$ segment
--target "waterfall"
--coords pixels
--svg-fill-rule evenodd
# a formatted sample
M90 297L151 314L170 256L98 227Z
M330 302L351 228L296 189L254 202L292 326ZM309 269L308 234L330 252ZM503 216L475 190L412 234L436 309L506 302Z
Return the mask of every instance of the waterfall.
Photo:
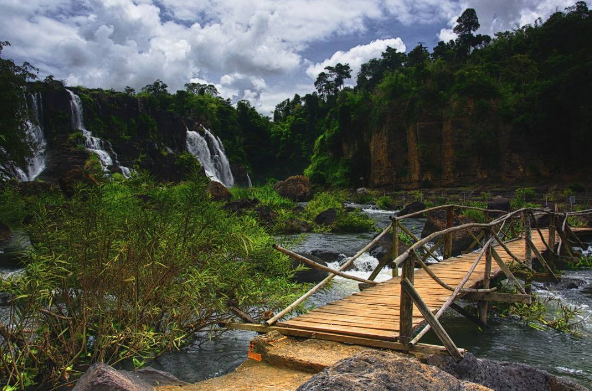
M211 179L219 182L223 184L227 187L232 187L234 183L234 179L230 169L230 165L221 140L213 135L210 131L203 127L204 137L199 132L187 130L187 139L186 143L187 151L197 158L204 169L207 176Z
M251 188L252 186L252 182L250 177L247 171L246 176L247 178L248 188Z
M28 160L26 175L27 181L32 181L45 169L46 163L46 149L47 145L42 126L42 105L40 93L30 94L31 104L31 111L33 115L32 119L27 120L27 132L29 137L33 143L34 152L32 157Z
M100 138L93 136L91 131L87 130L84 125L83 110L80 97L68 89L67 90L71 97L72 123L72 129L81 131L85 140L85 147L88 151L97 155L104 172L110 172L108 167L114 165L119 167L124 177L128 178L131 174L131 170L127 167L119 165L117 154L113 150L109 142L101 140ZM107 148L111 150L111 153L107 152Z

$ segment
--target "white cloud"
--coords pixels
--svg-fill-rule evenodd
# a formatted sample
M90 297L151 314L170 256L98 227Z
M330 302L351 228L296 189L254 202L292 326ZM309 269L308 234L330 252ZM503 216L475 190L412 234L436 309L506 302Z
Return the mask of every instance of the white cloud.
M314 64L305 58L306 49L315 44L323 43L330 50L335 47L334 41L351 37L372 36L376 24L386 24L392 20L407 26L437 25L441 29L439 37L447 40L454 37L451 29L461 12L468 7L476 8L481 22L481 33L491 34L527 23L573 4L574 0L270 0L1 0L0 36L13 44L2 53L20 62L27 61L40 68L42 77L51 74L70 83L94 87L122 89L128 85L138 89L158 79L163 80L173 92L192 79L214 82L222 95L231 99L249 99L261 111L270 112L279 101L293 95L313 91L312 85L301 91L308 74L313 80L324 67L338 62L349 63L355 75L362 63L379 56L388 45L405 51L403 43L399 38L379 39L343 52L337 52L324 61Z
M387 47L395 48L400 52L405 52L406 48L401 38L391 38L389 39L381 39L373 41L369 44L356 46L345 52L341 51L335 52L331 58L327 59L322 62L311 65L307 68L306 73L311 79L315 80L322 71L328 66L333 66L339 63L345 64L349 64L352 70L353 78L359 72L361 65L367 62L371 59L380 57Z

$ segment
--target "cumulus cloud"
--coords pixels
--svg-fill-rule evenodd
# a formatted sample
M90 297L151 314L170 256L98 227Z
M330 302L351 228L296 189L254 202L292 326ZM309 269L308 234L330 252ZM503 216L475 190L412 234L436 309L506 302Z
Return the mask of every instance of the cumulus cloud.
M450 18L448 22L449 28L443 28L438 35L438 39L446 41L457 38L452 29L456 25L456 21L463 11L467 8L473 8L476 10L481 26L477 33L493 36L496 32L511 30L526 24L533 24L539 18L544 19L556 11L562 11L566 8L574 4L576 0L499 0L495 1L485 0L463 0L458 3L457 11Z
M322 62L311 65L307 68L306 73L311 79L315 80L325 67L329 66L333 66L339 63L345 64L349 64L352 70L352 75L356 75L359 71L362 65L371 59L380 57L387 47L395 48L400 52L405 52L406 48L401 38L391 38L389 39L381 39L373 41L366 45L359 45L347 51L338 51L333 54L332 57L327 59Z
M312 91L307 76L314 79L324 67L338 62L349 63L355 75L362 63L380 55L388 45L405 51L401 38L378 39L343 52L337 52L322 62L308 60L304 54L311 45L325 44L328 54L335 50L335 40L342 42L349 37L384 38L371 29L377 24L392 23L394 27L435 25L441 28L440 37L447 40L454 37L451 29L462 10L468 7L476 8L481 21L481 33L491 34L527 23L573 4L575 0L334 0L190 0L3 0L0 16L0 36L13 44L2 53L19 61L28 61L41 69L41 77L50 74L73 85L121 89L128 85L138 89L159 78L168 84L171 91L182 88L189 80L201 80L215 83L222 95L233 100L248 99L262 111L273 109L272 100Z

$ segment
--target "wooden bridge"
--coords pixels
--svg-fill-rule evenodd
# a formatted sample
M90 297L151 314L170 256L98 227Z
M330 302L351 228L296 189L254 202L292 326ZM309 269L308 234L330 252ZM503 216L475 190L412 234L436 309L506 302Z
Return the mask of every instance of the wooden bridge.
M261 331L276 330L285 335L323 339L398 350L436 353L447 352L457 360L462 359L463 350L457 348L438 319L449 307L481 326L486 328L488 302L515 302L530 303L531 278L542 275L533 269L533 259L543 271L545 279L558 280L552 265L559 257L574 259L576 254L571 245L583 246L577 234L591 230L571 228L568 223L571 218L592 212L564 213L539 209L521 209L510 213L458 205L446 205L403 216L392 218L392 222L384 231L337 270L323 266L279 246L275 248L311 266L329 271L329 276L296 301L262 325L229 323L228 327ZM362 291L312 310L305 314L277 323L281 319L302 304L310 296L321 289L337 275L359 281ZM382 260L367 280L345 274L355 260L387 234L393 234L392 254ZM420 240L401 224L403 220L439 210L447 210L447 227ZM481 212L489 222L454 226L455 211L470 210ZM452 257L453 239L463 230L474 240L463 255ZM513 292L498 292L495 287L490 287L492 279L506 277L513 288ZM374 278L392 260L393 278L383 283L375 283ZM432 328L444 346L420 344L419 340ZM478 302L478 316L472 315L454 302L461 299ZM413 239L413 244L399 255L400 232ZM548 229L537 227L537 217L546 217ZM436 259L438 263L426 266L429 257ZM443 261L434 255L442 247ZM403 272L398 277L399 265Z

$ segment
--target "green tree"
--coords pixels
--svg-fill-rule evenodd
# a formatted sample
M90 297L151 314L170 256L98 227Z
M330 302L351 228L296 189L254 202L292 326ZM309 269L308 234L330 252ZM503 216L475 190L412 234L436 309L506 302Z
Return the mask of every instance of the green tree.
M163 82L159 79L157 79L154 83L144 86L141 91L148 94L155 95L167 94L168 93L167 89L168 85Z
M37 78L36 73L39 71L27 62L20 65L15 64L13 60L0 57L0 164L4 165L7 162L12 162L24 167L26 159L33 153L28 135L26 122L28 117L26 98L26 82ZM0 41L0 56L2 53L3 48L10 45L9 41Z

